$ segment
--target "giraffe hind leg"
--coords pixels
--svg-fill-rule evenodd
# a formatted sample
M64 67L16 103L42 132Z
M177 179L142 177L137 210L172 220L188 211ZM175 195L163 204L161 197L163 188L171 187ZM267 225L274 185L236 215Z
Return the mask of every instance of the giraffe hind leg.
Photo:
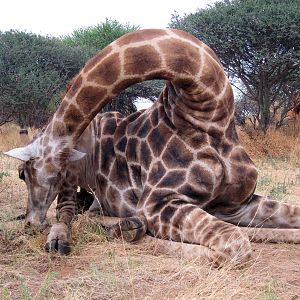
M296 243L300 243L300 207L283 203L264 197L254 195L249 202L241 206L239 210L232 214L223 214L217 211L214 215L220 219L242 227L242 230L249 236L250 240L259 242L260 241L279 242Z
M251 246L248 236L243 233L240 228L231 224L219 220L197 206L181 200L176 199L172 200L161 201L165 203L157 213L157 209L153 209L153 215L147 215L148 229L154 237L167 240L170 251L182 251L184 256L188 256L192 253L205 258L216 266L221 266L227 263L234 265L238 265L246 263L250 258L252 254ZM151 212L151 207L146 210Z
M224 235L219 236L212 247L206 246L199 243L197 244L187 243L180 240L175 241L170 239L163 239L158 236L153 236L146 234L145 219L137 217L122 218L103 216L100 219L100 224L108 230L108 237L112 239L117 238L121 238L128 242L137 241L141 239L153 245L156 253L157 252L187 259L204 259L212 263L214 267L221 267L226 263L230 263L235 266L242 266L250 259L252 252L247 236L237 227L230 224L225 225L234 229L234 232L225 229ZM204 234L210 235L214 229L211 227L208 232L204 231ZM220 243L219 247L216 243Z
M300 229L272 228L262 228L244 227L240 227L240 228L249 238L251 242L259 242L280 243L287 243L300 244Z

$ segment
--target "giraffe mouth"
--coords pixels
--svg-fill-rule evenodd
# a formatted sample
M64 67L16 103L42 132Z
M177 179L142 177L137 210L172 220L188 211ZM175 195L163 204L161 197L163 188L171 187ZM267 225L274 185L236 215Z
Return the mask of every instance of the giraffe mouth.
M46 213L43 213L39 211L29 211L31 212L27 212L25 216L25 223L24 228L26 233L31 233L40 232L46 229L49 225L48 221L46 217ZM20 215L20 219L21 218L24 216Z
M50 225L48 221L46 219L42 222L40 224L36 224L31 222L27 220L25 216L25 221L24 229L26 234L35 234L40 233L44 231L48 228L50 227Z

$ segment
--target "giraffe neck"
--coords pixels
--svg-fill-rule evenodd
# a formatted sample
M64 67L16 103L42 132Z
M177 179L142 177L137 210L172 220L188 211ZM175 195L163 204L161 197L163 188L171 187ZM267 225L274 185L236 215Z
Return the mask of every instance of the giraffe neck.
M130 33L116 40L91 59L73 81L62 101L52 120L48 125L46 132L47 139L54 144L54 154L61 161L65 161L69 153L84 130L102 107L123 90L136 83L152 79L167 79L167 84L162 94L164 106L167 114L176 126L180 126L180 122L185 121L205 131L211 130L224 132L231 122L233 117L233 95L230 85L218 60L212 50L193 36L178 30L142 30L137 32Z

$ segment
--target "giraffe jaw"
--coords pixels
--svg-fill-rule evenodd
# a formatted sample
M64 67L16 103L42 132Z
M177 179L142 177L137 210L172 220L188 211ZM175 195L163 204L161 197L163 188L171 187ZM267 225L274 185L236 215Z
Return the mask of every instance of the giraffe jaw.
M58 194L56 188L51 187L47 190L43 189L35 192L28 190L28 194L27 211L25 219L25 232L30 228L36 231L40 231L45 229L49 225L47 219L47 212L49 208Z

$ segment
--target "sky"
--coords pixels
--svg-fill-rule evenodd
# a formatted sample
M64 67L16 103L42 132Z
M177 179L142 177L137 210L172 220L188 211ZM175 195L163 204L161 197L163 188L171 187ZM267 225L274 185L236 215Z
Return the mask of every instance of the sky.
M176 11L180 14L195 12L199 8L203 8L212 3L216 0L146 0L148 1L140 0L81 0L83 1L74 0L2 0L0 4L0 31L6 31L12 29L16 29L43 35L58 36L69 34L75 29L97 24L103 22L107 18L117 20L122 23L129 23L132 25L139 25L143 28L165 28L170 21L172 13Z

